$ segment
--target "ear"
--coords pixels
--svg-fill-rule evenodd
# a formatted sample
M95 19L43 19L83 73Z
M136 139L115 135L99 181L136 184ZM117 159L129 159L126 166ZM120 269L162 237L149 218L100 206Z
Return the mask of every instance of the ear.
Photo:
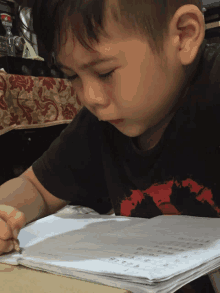
M196 5L184 5L177 10L170 23L170 31L174 46L179 50L179 57L182 65L188 65L192 63L197 55L199 49L204 39L205 35L205 23L203 14Z

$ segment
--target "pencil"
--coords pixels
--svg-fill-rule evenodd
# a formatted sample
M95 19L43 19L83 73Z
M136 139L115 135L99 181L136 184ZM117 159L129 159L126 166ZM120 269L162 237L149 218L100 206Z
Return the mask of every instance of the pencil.
M14 249L18 252L20 252L19 241L20 240L17 240L13 239Z

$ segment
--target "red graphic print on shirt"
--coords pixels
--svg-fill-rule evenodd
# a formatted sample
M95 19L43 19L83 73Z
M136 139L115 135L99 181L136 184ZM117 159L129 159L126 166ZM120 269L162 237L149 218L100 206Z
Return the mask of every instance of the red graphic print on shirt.
M172 194L172 189L174 185L179 188L183 188L188 187L190 192L196 194L196 199L202 203L206 202L220 215L220 209L216 205L213 200L213 195L211 190L201 185L189 178L184 180L180 183L177 181L171 180L166 183L159 184L155 184L143 191L137 190L133 190L130 197L122 201L121 206L121 210L120 214L123 216L131 216L131 211L135 209L138 203L140 204L145 198L145 196L150 196L153 200L157 207L161 210L162 214L169 215L180 215L181 213L171 202L170 198Z

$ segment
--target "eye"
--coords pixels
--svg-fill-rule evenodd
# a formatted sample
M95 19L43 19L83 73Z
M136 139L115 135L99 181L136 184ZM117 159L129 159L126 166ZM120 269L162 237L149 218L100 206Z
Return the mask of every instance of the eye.
M99 74L98 77L104 80L106 80L110 78L110 76L111 78L115 70L113 70L105 74ZM67 79L71 81L75 80L78 76L76 75L72 75L74 76L68 76Z
M106 80L104 79L110 79L108 78L112 77L113 74L115 70L113 70L105 74L99 75L99 78Z

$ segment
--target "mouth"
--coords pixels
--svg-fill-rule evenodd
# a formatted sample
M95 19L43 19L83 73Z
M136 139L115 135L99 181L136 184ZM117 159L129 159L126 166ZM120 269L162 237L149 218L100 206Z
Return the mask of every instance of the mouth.
M119 119L115 120L109 120L110 123L114 124L118 124L123 122L125 120L123 119Z

